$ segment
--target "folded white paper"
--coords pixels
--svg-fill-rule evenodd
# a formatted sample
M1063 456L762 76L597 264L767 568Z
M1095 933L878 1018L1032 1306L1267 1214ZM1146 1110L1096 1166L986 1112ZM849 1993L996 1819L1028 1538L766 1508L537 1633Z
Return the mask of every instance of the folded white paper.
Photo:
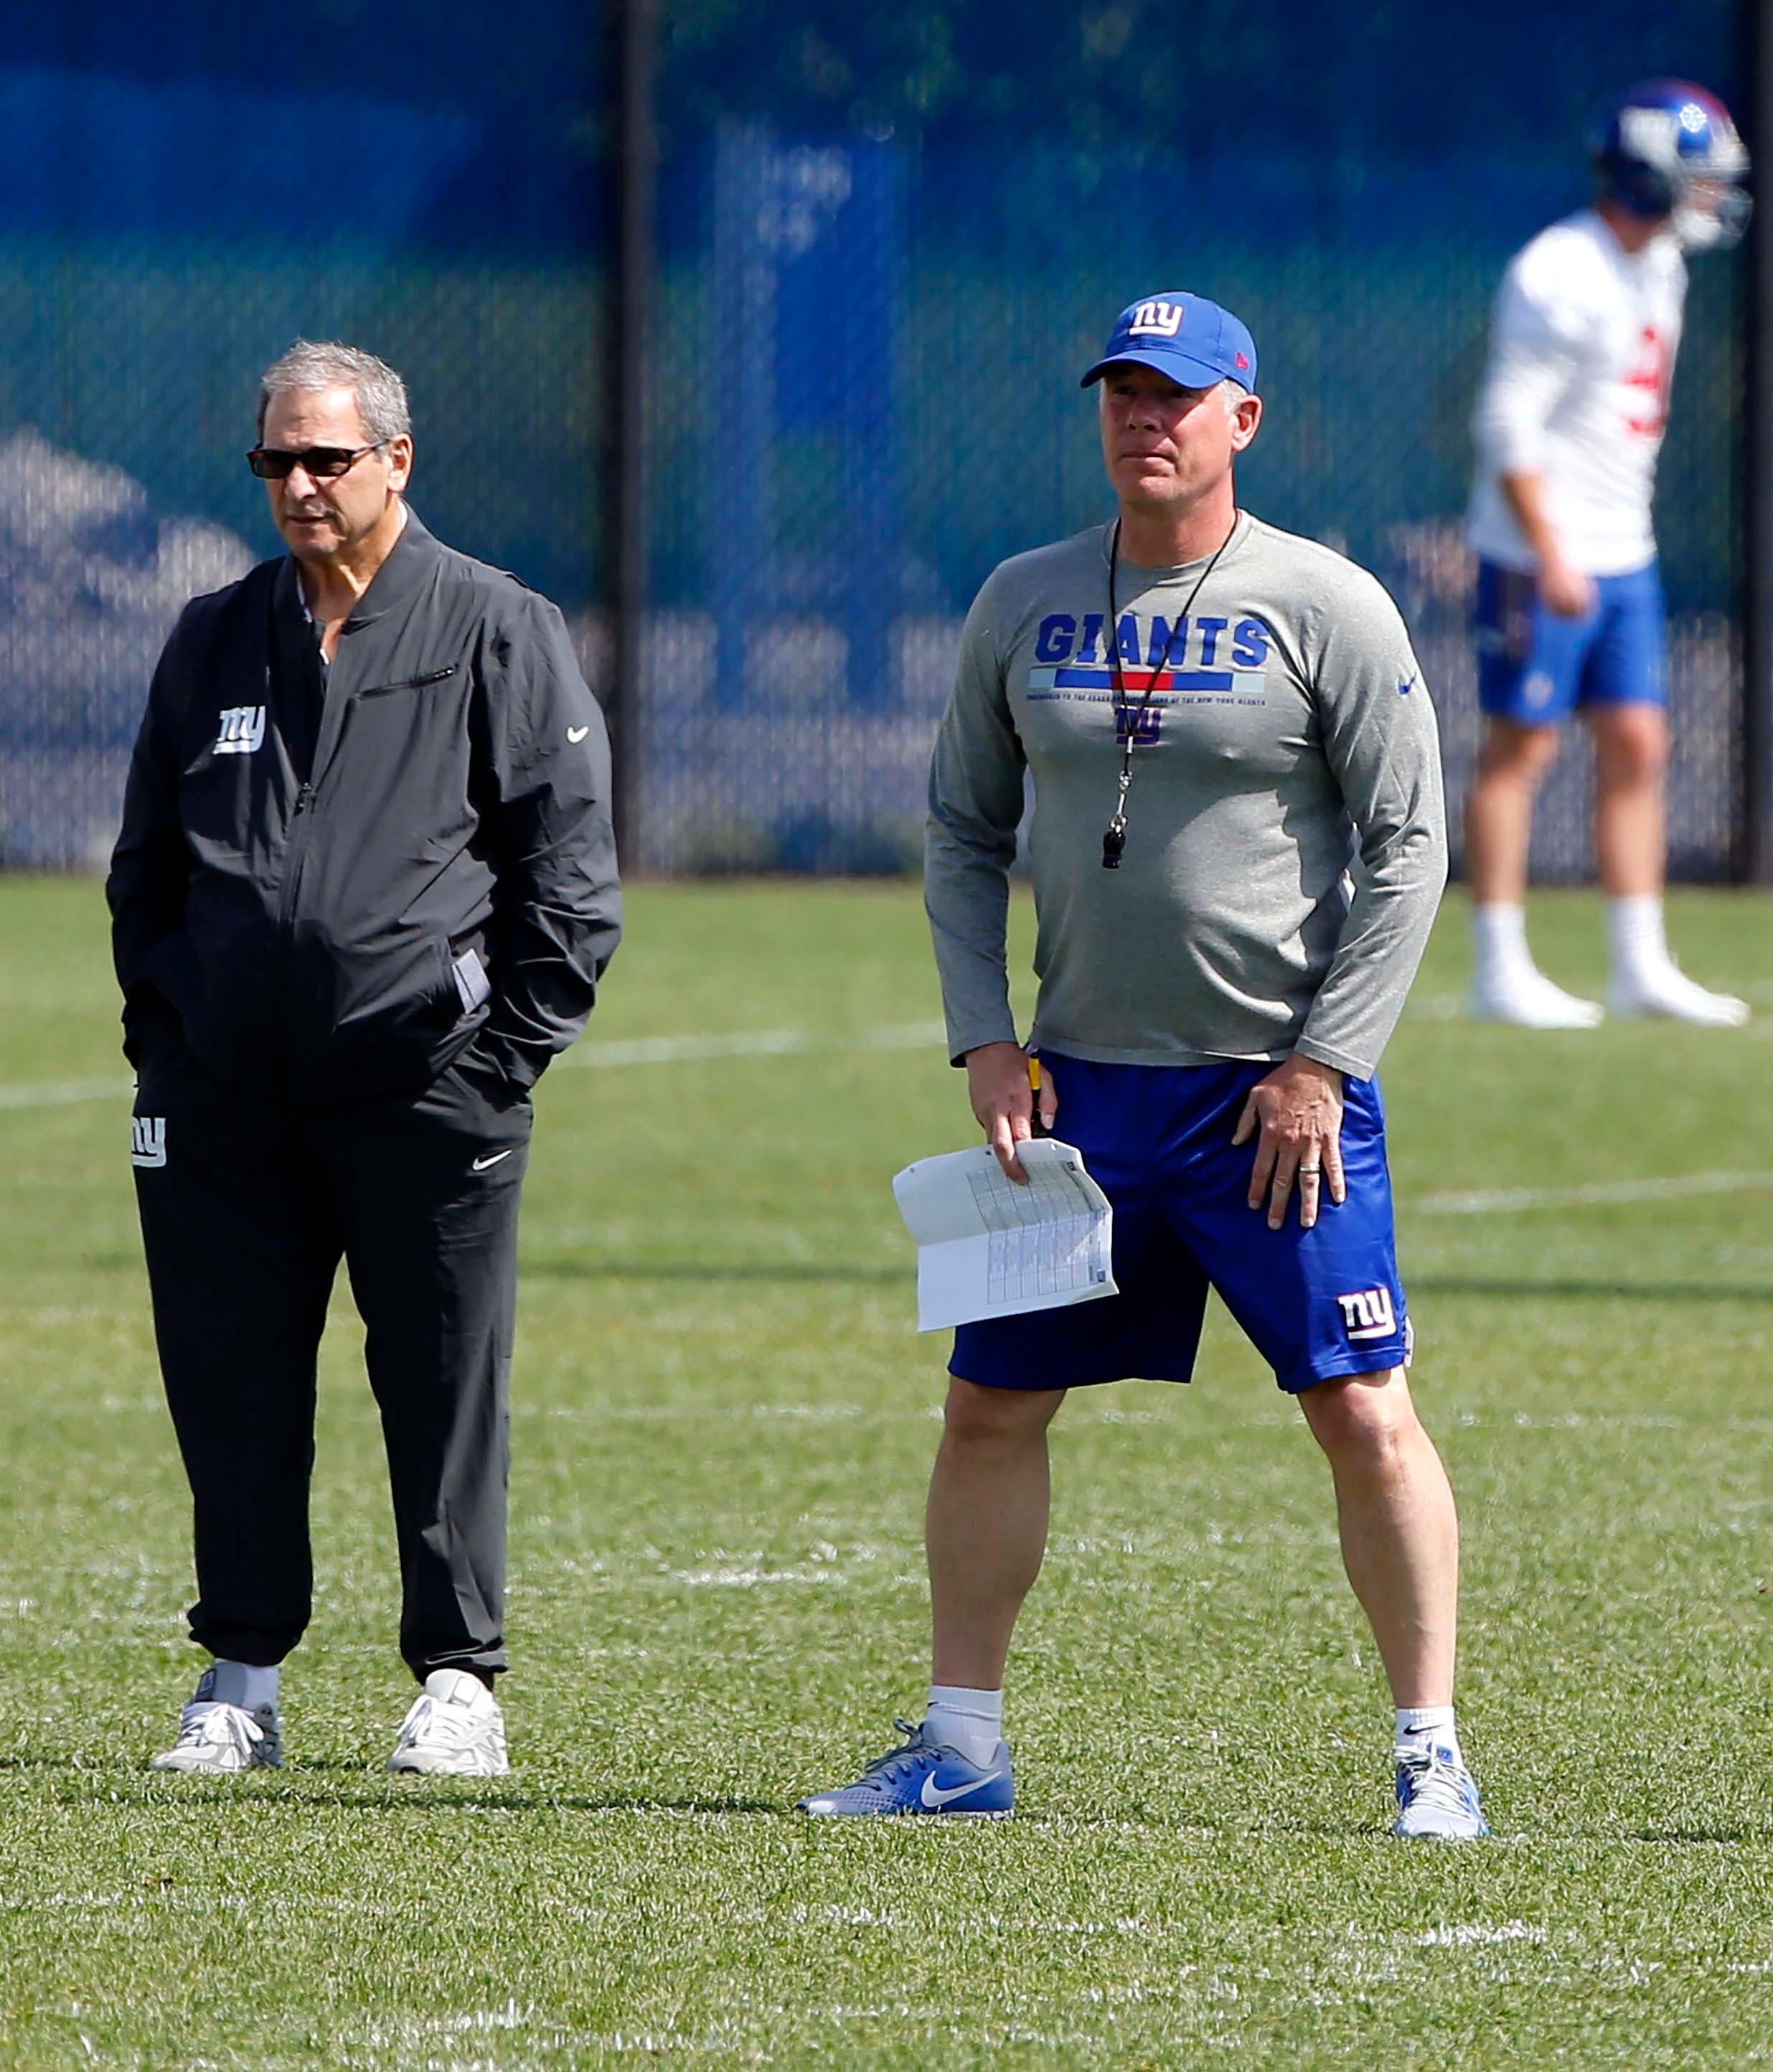
M918 1330L926 1331L1097 1299L1118 1293L1111 1275L1112 1208L1075 1148L1049 1137L1022 1144L1020 1156L1030 1183L1020 1186L1008 1179L988 1146L915 1161L896 1176L893 1186L900 1211L918 1248Z

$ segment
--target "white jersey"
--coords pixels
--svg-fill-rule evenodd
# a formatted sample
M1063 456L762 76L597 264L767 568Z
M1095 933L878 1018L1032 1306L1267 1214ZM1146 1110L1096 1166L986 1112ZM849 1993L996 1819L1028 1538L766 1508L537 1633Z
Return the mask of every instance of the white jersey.
M1537 560L1498 487L1500 473L1534 472L1545 481L1546 515L1568 559L1581 571L1596 577L1628 573L1647 565L1656 556L1650 507L1682 316L1687 274L1676 238L1660 235L1636 255L1627 254L1599 213L1586 209L1548 228L1516 255L1497 295L1488 366L1475 420L1480 466L1468 520L1468 541L1483 558L1514 569L1532 570Z

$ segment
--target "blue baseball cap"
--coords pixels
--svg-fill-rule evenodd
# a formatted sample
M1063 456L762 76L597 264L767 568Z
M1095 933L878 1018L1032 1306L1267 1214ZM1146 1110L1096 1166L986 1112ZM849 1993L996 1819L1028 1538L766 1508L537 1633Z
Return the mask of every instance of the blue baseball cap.
M1099 380L1110 366L1127 362L1150 366L1182 386L1203 388L1229 377L1254 394L1257 379L1257 352L1250 332L1238 319L1215 302L1185 291L1164 291L1131 304L1118 317L1102 356L1083 376L1080 386L1087 387Z

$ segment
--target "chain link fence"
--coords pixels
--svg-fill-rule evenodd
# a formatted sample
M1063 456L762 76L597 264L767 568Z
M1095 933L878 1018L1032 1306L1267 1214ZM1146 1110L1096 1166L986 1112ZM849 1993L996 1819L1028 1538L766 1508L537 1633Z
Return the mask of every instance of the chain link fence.
M1242 500L1269 520L1344 547L1385 578L1410 615L1443 721L1451 791L1463 791L1478 734L1461 513L1490 298L1511 251L1584 196L1579 108L1634 74L1676 68L1731 88L1732 8L1697 0L1676 35L1583 5L1558 17L1530 92L1506 35L1471 40L1376 5L1330 93L1256 94L1251 54L1278 27L1226 22L1190 46L1186 92L1125 109L1126 78L1155 20L1135 5L1034 14L1027 50L973 60L956 32L945 114L909 121L905 103L815 124L819 81L842 69L844 16L808 0L741 43L687 3L667 18L648 437L651 597L639 694L637 861L651 871L894 871L918 853L925 767L968 602L995 561L1107 516L1091 400L1076 384L1118 307L1142 292L1188 286L1237 309L1259 341L1269 417L1241 475ZM0 177L15 200L0 239L0 862L66 867L103 860L153 660L179 606L278 546L244 467L257 372L296 334L348 336L399 365L412 389L421 450L413 500L434 531L556 596L578 627L589 674L607 697L611 641L601 614L603 212L597 23L540 4L465 92L462 51L402 0L393 20L347 6L362 76L395 83L359 98L257 87L233 15L175 55L101 35L113 10L92 5L90 49L0 49ZM1674 655L1673 867L1684 877L1722 877L1730 858L1740 775L1733 468L1742 373L1738 262L1697 263L1659 502ZM1541 877L1579 878L1589 870L1587 756L1574 742L1549 780L1535 837ZM1434 33L1445 47L1434 98L1402 121L1390 110ZM1069 78L1036 32L1049 14L1098 67ZM295 173L280 138L324 137L326 181ZM1292 0L1274 12L1308 39L1317 15Z

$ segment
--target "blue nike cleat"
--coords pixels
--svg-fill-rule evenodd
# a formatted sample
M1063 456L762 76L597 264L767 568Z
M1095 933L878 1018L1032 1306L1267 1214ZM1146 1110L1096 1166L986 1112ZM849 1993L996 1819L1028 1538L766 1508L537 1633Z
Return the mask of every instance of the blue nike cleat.
M1397 1838L1455 1841L1486 1838L1492 1832L1483 1813L1478 1788L1468 1768L1451 1749L1422 1739L1406 1738L1395 1744L1396 1794L1400 1811L1391 1831Z
M1003 1819L1012 1812L1015 1794L1009 1750L1000 1740L987 1764L976 1765L954 1749L926 1739L925 1726L899 1719L894 1724L908 1737L904 1744L869 1764L856 1783L802 1799L798 1810L818 1816L930 1815Z

